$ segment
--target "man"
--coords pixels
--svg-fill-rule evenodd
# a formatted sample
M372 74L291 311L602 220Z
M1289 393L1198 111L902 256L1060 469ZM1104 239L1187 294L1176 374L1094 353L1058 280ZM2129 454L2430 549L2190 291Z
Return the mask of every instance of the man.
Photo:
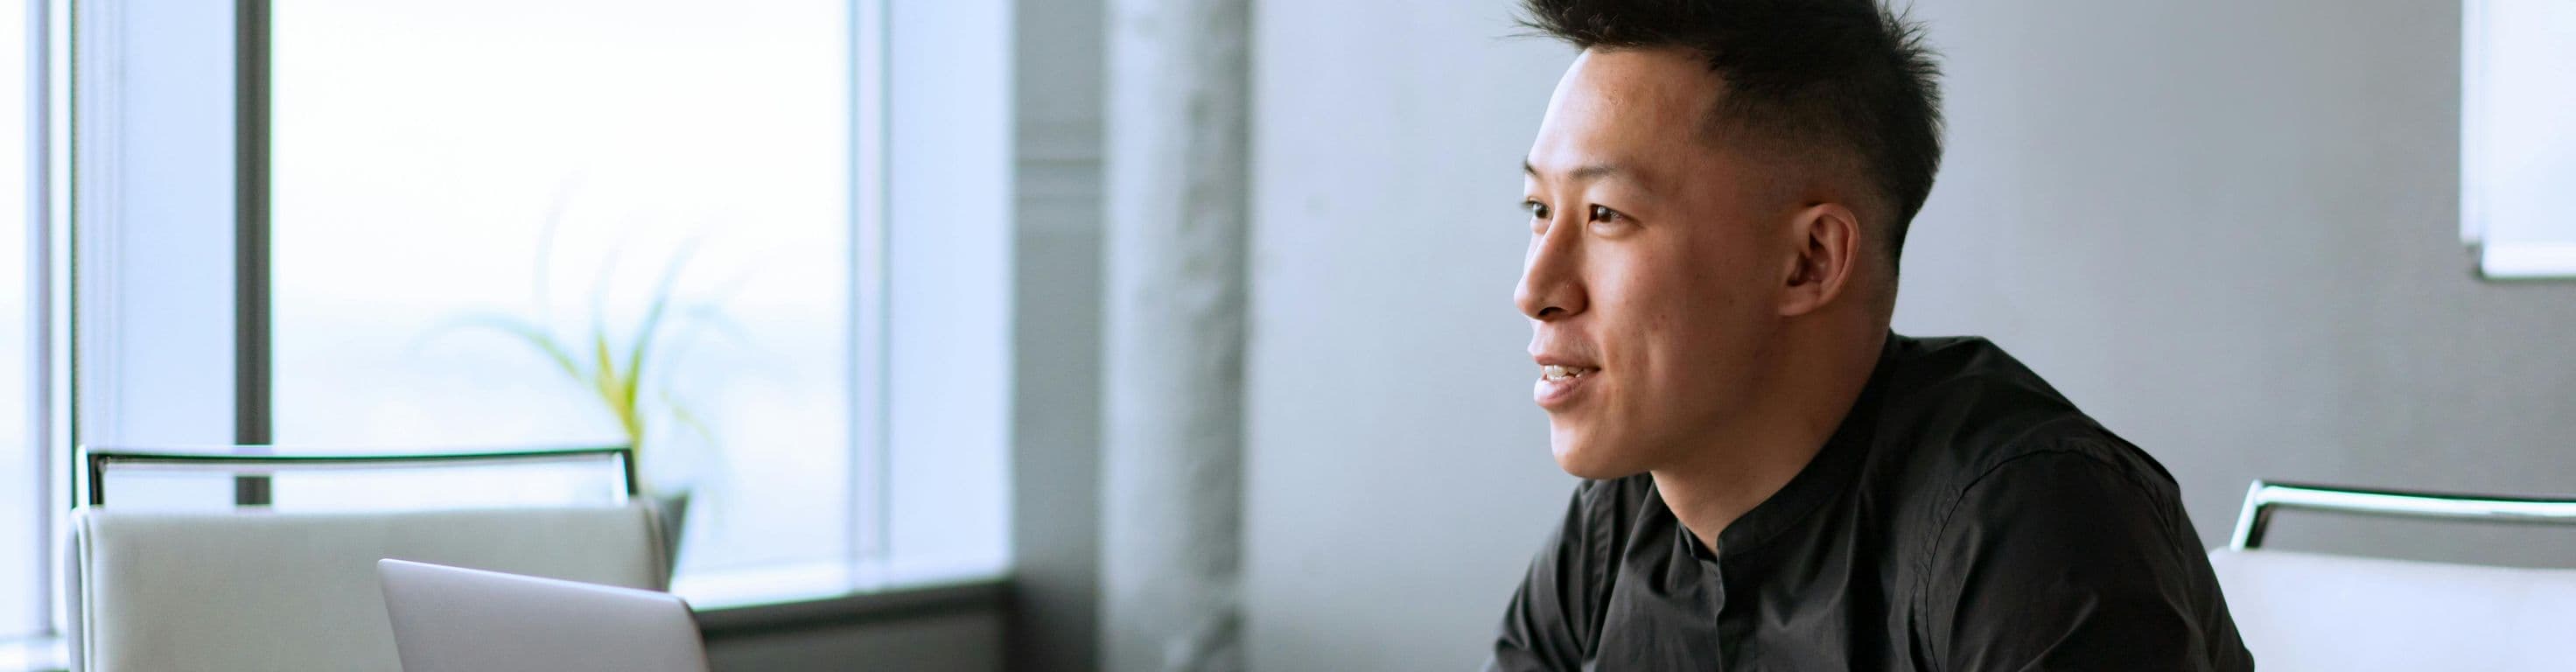
M1531 239L1516 302L1532 323L1537 403L1547 411L1557 464L1585 480L1510 603L1488 670L2244 670L2252 667L2171 477L2150 457L2095 423L2013 358L1981 338L1913 339L1889 333L1902 239L1930 190L1940 151L1935 70L1916 27L1867 0L1526 0L1527 24L1583 50L1559 83L1525 166Z

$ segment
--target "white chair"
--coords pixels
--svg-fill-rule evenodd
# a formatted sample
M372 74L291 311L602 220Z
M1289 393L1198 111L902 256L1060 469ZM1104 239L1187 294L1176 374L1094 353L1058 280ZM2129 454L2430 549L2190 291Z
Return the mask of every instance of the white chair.
M118 510L95 499L72 515L66 565L72 668L99 672L213 670L400 672L377 580L376 560L394 558L653 590L666 588L665 541L652 507L635 501L605 506L564 506L375 512L280 512L255 507L212 511Z
M2251 488L2230 547L2211 551L2210 558L2240 633L2263 670L2431 670L2554 671L2575 669L2576 569L2534 569L2413 561L2284 551L2259 548L2273 512L2286 508L2386 516L2576 524L2576 501L2373 490L2256 481Z

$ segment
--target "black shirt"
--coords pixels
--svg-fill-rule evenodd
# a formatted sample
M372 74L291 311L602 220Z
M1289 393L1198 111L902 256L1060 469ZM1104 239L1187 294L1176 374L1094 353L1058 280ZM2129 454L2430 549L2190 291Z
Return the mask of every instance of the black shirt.
M1579 484L1564 520L1531 565L1501 624L1489 670L2250 670L2252 666L2171 476L2152 458L2083 415L2035 374L1988 341L1975 338L1913 339L1891 334L1866 388L1833 436L1789 484L1721 531L1714 555L1667 510L1648 474Z

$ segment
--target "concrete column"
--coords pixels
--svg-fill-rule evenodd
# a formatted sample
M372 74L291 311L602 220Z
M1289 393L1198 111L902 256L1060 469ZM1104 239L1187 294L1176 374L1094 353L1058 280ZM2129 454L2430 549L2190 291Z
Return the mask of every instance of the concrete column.
M1112 670L1241 670L1244 666L1240 637L1242 409L1248 185L1249 0L1109 0L1106 110L1104 406L1102 457L1102 668Z

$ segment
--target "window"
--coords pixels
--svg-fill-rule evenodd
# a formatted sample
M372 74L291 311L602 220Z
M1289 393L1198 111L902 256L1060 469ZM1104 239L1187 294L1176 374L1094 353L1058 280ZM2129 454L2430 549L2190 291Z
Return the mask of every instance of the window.
M272 9L272 266L274 438L280 445L397 449L635 443L647 491L691 496L680 567L685 573L851 558L870 546L853 514L866 484L854 484L854 306L849 9L839 0L790 0L732 5L612 0L401 2L275 0ZM348 496L277 484L277 505ZM602 360L615 381L597 383Z
M2576 126L2566 122L2576 116L2576 4L2554 0L2466 0L2463 24L2461 196L2463 239L2477 248L2480 273L2491 279L2576 278L2576 204L2564 196L2576 188Z
M0 435L29 437L0 443L0 494L0 564L0 640L55 626L53 514L79 497L75 446L224 445L259 434L280 445L331 451L399 451L626 444L639 431L644 476L658 491L691 493L676 589L703 607L818 596L906 581L990 576L1006 555L1002 457L1008 436L1010 127L1006 4L990 0L926 3L893 14L878 0L781 0L740 5L592 0L421 3L254 0L134 8L102 2L71 23L62 0L35 1L44 134L0 137L0 205L30 213L25 246L0 243L0 315L32 316L0 324ZM280 508L365 508L391 505L383 493L276 476L262 496ZM218 479L118 486L118 502L214 504L253 491ZM22 53L0 59L0 84L26 91ZM640 412L624 416L601 391L630 389ZM656 305L664 306L644 357L632 357ZM603 342L614 373L605 387L595 372ZM25 108L0 117L28 129Z
M40 194L43 154L35 150L44 130L37 122L41 79L28 76L38 62L29 52L41 48L41 25L32 25L25 7L0 10L0 35L17 36L0 43L0 87L7 101L0 104L0 214L19 226L1 228L0 241L0 485L0 532L0 549L28 549L0 553L0 640L40 632L48 624L46 558L42 554L50 528L45 513L56 506L47 487L44 445L29 429L31 325L42 323L29 315L29 239L46 225Z

